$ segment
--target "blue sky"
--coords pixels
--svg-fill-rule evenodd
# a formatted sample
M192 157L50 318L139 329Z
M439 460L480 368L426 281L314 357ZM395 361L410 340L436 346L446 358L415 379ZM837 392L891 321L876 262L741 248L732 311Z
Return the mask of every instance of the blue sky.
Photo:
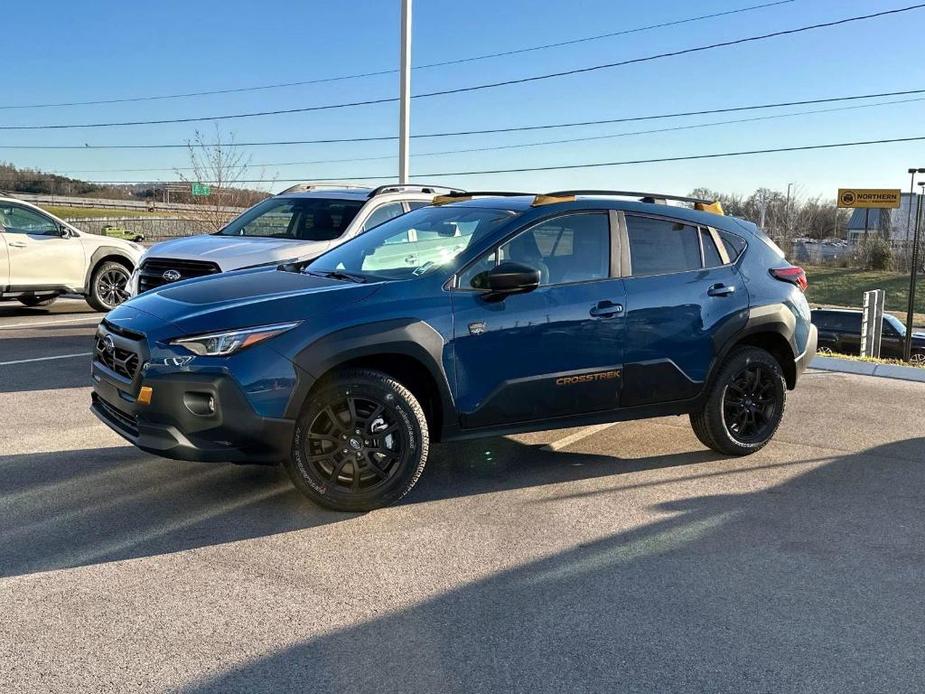
M56 2L9 3L4 9L4 88L0 106L164 94L302 80L398 67L400 0L274 3L238 2ZM619 117L920 88L925 88L922 48L924 10L750 44L536 83L414 101L411 132L422 133ZM524 133L413 141L412 173L519 167L651 158L818 143L925 135L924 100L886 106L586 142L485 152L424 156L428 152L611 134L764 115L751 113ZM908 166L925 166L925 143L583 170L459 177L439 181L473 188L546 190L577 187L646 189L685 194L697 185L744 194L760 186L784 189L792 181L803 195L833 196L836 186L906 187ZM414 63L420 64L536 45L760 4L762 0L629 2L610 0L495 0L415 0ZM418 93L610 62L914 4L912 0L797 0L783 5L710 20L520 55L414 72L412 90ZM0 125L158 119L264 110L396 96L397 74L345 81L244 93L138 103L0 111ZM0 160L97 180L156 180L176 177L173 168L189 165L184 150L102 150L46 151L1 149ZM383 105L224 122L221 129L241 141L392 135L397 131L398 105ZM396 174L398 159L285 166L276 163L396 155L396 142L266 147L251 149L254 175L270 180L305 179ZM52 131L0 132L0 145L107 144L185 142L197 128L213 132L206 123ZM790 107L775 112L793 114L813 107ZM123 172L119 169L161 168L158 172Z

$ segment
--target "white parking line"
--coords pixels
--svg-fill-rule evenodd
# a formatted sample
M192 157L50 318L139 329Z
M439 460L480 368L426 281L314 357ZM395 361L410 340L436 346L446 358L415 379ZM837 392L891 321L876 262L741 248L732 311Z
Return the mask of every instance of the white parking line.
M92 352L80 353L44 357L0 362L0 366L7 366L53 360L92 356Z
M542 447L543 450L554 451L558 451L576 442L591 436L599 432L609 428L615 426L615 423L606 423L603 424L586 427L577 432L563 438L549 443Z
M56 321L33 322L4 325L0 325L0 330L18 329L25 328L50 326L62 324L89 322L98 322L102 319L98 317L86 317L82 318L68 319Z

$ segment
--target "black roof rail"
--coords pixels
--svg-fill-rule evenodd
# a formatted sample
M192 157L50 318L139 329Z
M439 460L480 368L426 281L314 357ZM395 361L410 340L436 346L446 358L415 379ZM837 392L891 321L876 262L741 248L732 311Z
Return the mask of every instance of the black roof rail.
M435 193L439 190L442 191L450 191L450 193L464 193L463 189L454 188L449 186L426 184L386 184L374 188L367 197L372 198L385 192L415 189L422 193L430 194Z
M569 190L567 191L557 191L543 194L548 197L562 197L582 195L589 196L609 196L632 197L640 198L640 202L655 203L660 200L665 201L669 200L697 204L710 205L717 201L713 200L668 194L628 191L598 190Z
M534 193L502 191L460 191L447 194L447 197L498 197L521 196L530 196L535 195Z

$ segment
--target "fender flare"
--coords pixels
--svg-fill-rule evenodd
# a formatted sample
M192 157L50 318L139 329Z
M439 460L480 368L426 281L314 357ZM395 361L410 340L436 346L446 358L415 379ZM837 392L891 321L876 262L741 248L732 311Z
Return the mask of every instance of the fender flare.
M443 414L444 427L456 418L451 415L456 411L449 379L443 364L445 341L438 331L425 322L415 319L393 319L349 327L334 331L312 342L292 359L298 369L309 377L299 379L299 384L289 402L285 416L293 419L297 417L311 388L330 371L342 364L365 357L386 357L390 355L399 355L412 358L424 366L437 389Z
M749 309L746 322L742 329L729 336L724 342L719 350L705 381L704 395L709 392L709 386L716 373L734 347L750 336L761 334L776 334L784 338L790 349L791 356L795 360L798 355L796 343L796 315L784 304L778 303L761 306L757 306Z

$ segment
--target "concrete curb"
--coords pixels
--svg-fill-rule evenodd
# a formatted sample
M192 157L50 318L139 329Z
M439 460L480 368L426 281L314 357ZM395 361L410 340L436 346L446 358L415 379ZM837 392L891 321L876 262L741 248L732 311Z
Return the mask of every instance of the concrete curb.
M817 356L810 362L810 368L819 370L839 372L887 378L925 383L925 369L914 367L886 364L881 364L830 357Z

